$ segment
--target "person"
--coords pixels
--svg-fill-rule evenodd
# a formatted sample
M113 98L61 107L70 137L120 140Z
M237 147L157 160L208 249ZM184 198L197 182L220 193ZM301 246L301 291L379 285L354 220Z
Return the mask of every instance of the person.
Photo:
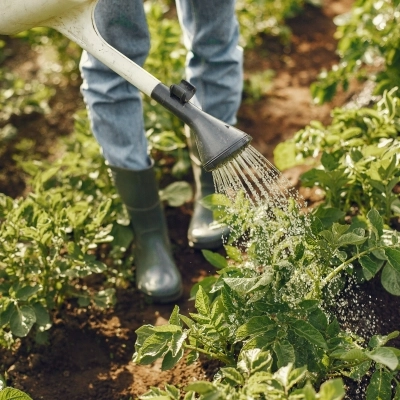
M153 160L149 156L144 127L141 95L138 90L88 53L84 51L80 64L83 81L81 91L88 109L92 129L112 173L116 188L129 213L134 236L134 257L137 288L157 302L166 303L178 299L182 293L182 279L173 258L163 208L158 196L158 185L155 177ZM243 76L243 52L239 45L239 27L235 12L235 0L216 1L212 0L176 0L177 16L182 29L184 43L188 51L186 63L185 79L197 88L196 96L193 102L209 114L231 125L236 124L236 114L241 101ZM100 33L108 43L140 66L144 64L150 48L150 39L142 0L100 0L95 11L95 21ZM212 212L201 205L198 200L214 192L212 173L203 170L197 157L195 147L187 133L195 183L195 194L194 209L188 232L189 245L198 248L216 248L222 245L223 228L212 229Z

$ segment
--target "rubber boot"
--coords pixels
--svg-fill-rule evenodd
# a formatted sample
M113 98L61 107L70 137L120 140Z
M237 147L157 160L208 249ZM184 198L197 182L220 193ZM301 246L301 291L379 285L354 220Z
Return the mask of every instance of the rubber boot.
M182 283L180 274L173 260L163 208L158 195L158 186L152 164L148 169L137 171L110 166L116 187L122 200L126 207L130 216L134 235L134 260L136 268L136 284L137 288L151 298L156 303L167 303L178 299L182 294Z
M202 168L197 149L194 139L191 135L189 127L187 125L185 129L191 161L195 186L194 206L193 213L188 230L188 240L190 246L199 249L217 249L223 245L223 241L229 234L229 227L215 224L212 211L204 207L199 201L209 195L215 193L215 189L212 172L207 172Z

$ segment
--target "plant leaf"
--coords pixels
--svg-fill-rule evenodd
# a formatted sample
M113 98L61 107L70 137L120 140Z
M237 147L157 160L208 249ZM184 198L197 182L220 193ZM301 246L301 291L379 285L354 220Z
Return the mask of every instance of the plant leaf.
M382 369L377 369L373 374L367 389L366 396L366 400L391 400L391 382L392 378L390 373Z
M10 319L10 325L11 331L14 335L19 337L23 337L27 336L33 325L36 321L36 315L34 310L32 306L25 305L20 308L16 307Z
M203 289L200 285L196 295L195 306L197 310L201 315L209 317L210 313L210 303L209 298L207 294L204 289Z
M0 400L32 400L32 398L30 397L25 393L17 389L9 387L6 388L0 391Z
M290 326L297 335L302 337L306 339L311 343L315 345L324 349L328 348L327 344L324 338L320 332L310 324L303 320L291 320Z
M399 364L398 359L396 355L391 349L383 347L379 347L369 352L364 353L371 359L376 362L382 364L386 366L392 370L395 370Z
M382 270L381 279L382 286L390 293L397 296L400 296L400 272L399 272L393 268L390 264L386 264Z
M285 340L278 341L274 343L273 348L274 351L277 357L277 362L278 368L280 368L289 364L290 363L294 364L295 360L295 354L294 349L290 342L289 341L284 339Z
M222 269L227 267L228 265L227 259L218 253L213 252L209 250L204 249L203 248L202 253L206 260L217 269Z
M322 400L339 400L344 398L345 394L344 384L342 380L343 379L334 379L325 382L321 385L318 398Z
M385 248L385 253L387 257L387 259L389 263L396 271L400 273L400 250L399 250L392 248Z
M383 232L383 220L379 213L376 209L372 209L368 212L367 217L370 222L372 226L373 231L374 231L379 239L382 236Z

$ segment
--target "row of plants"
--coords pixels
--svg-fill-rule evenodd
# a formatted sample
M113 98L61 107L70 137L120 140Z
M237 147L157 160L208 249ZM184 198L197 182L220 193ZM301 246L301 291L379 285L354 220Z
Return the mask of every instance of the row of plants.
M212 382L194 382L185 388L185 398L216 399L266 398L287 399L341 399L345 394L342 377L358 382L368 377L368 386L364 394L367 400L399 398L398 378L400 350L387 344L399 335L398 331L383 335L374 335L367 339L341 328L331 306L341 295L349 279L371 279L381 268L383 285L391 292L397 292L400 267L400 233L390 228L375 208L347 223L339 222L350 210L345 208L335 209L323 203L309 216L301 215L295 206L285 215L275 209L277 219L272 222L263 209L252 209L244 197L239 196L234 204L221 195L214 195L204 200L211 208L215 208L221 221L235 227L235 232L241 226L244 239L240 242L230 242L225 246L228 258L206 251L205 256L217 269L217 276L208 278L204 285L200 284L195 297L196 314L182 315L176 306L167 325L159 327L146 325L138 329L133 361L140 364L148 364L162 358L162 368L166 370L185 357L187 362L192 362L202 354L217 360L223 365ZM182 393L170 386L164 389L154 388L140 398L179 399ZM398 158L395 171L399 173Z
M335 36L338 41L337 51L340 61L330 70L322 71L317 81L311 85L311 91L315 102L320 104L332 100L339 88L347 90L354 79L358 79L362 81L371 81L374 85L374 93L380 95L385 91L400 86L399 65L400 67L399 14L400 1L396 0L383 0L378 2L371 0L356 0L348 13L337 16L334 20L337 26Z

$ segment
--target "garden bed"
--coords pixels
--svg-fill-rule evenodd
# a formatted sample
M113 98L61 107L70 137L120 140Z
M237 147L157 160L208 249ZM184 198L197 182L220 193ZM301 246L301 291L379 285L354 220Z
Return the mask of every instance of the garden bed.
M102 311L95 308L81 309L74 301L68 302L54 317L54 324L50 332L49 345L38 345L30 339L23 339L11 351L1 350L0 366L11 386L24 390L35 400L44 399L127 400L142 394L151 386L162 386L167 383L183 386L193 380L211 379L218 366L202 357L197 363L187 366L182 362L169 371L161 371L159 362L148 366L135 365L130 361L134 352L135 330L145 324L158 325L166 323L174 305L155 305L147 303L142 295L130 287L117 289L117 302L115 307ZM247 77L254 73L269 69L276 71L268 94L255 101L245 97L239 113L239 128L253 136L253 145L268 159L273 160L273 150L278 143L289 138L312 120L329 123L331 109L348 101L355 92L350 91L335 98L335 102L321 106L312 105L309 87L323 67L329 69L336 61L333 16L349 10L351 1L329 1L321 8L306 6L304 12L288 22L293 32L290 45L284 46L275 39L265 37L259 47L245 52L245 73ZM341 303L338 317L346 328L366 337L379 333L386 334L399 328L398 308L400 299L390 295L374 280L362 287L355 298L351 295ZM72 114L83 107L79 92L79 78L71 84L59 86L51 105L51 114L43 115L34 113L27 117L13 117L20 132L18 138L34 138L37 142L34 151L44 157L58 157L52 150L59 135L67 135L72 129ZM193 284L214 272L201 253L188 247L186 234L191 212L191 203L177 208L167 207L167 218L176 261L182 274L185 288L183 298L177 303L183 315L195 309L189 294ZM13 142L11 142L9 151L1 157L0 191L12 197L23 195L29 190L24 183L24 176L17 168L12 158ZM30 76L38 69L36 53L30 54L29 60L22 56L27 49L16 48L8 61L9 66ZM285 172L290 181L296 185L304 167L298 167ZM311 204L319 200L318 191L302 189L302 194ZM353 308L364 310L361 319L350 319ZM96 287L96 276L87 280L87 284ZM357 399L355 392L350 399Z

